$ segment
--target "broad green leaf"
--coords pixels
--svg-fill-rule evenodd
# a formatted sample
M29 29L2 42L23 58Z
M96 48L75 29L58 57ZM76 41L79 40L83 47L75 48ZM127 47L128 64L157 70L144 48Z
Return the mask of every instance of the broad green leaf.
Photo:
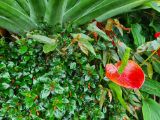
M131 30L134 40L134 44L138 46L139 46L145 43L145 37L141 34L142 30L142 29L141 25L137 23L138 24L132 24L131 26Z
M120 74L123 73L123 72L125 68L128 63L129 58L131 49L128 47L127 47L124 54L121 62L122 62L118 70L118 71Z
M160 104L159 104L155 101L153 99L147 98L149 99L145 99L144 98L143 103L142 109L143 115L144 120L159 120L160 116Z
M41 43L48 44L50 44L51 45L56 43L56 40L54 39L52 39L48 37L41 35L27 35L27 37L35 40Z
M45 44L43 47L43 51L44 53L48 53L56 49L57 45L58 44Z
M110 89L114 90L112 91L115 92L118 99L125 109L127 109L127 105L123 98L122 97L122 92L121 87L112 82L110 83L109 84Z
M105 40L109 40L109 38L106 34L106 33L99 29L96 25L96 23L91 23L93 24L88 24L90 25L86 28L90 31L93 32L95 32Z
M159 90L160 86L160 83L158 81L152 80L146 80L143 85L141 89L140 90L149 94L155 95L159 97L160 97L160 88Z

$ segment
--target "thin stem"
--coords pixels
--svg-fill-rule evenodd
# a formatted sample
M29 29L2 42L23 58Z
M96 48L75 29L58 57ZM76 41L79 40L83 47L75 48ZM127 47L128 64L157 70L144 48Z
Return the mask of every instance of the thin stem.
M158 49L153 52L146 60L144 60L140 66L142 66L154 55L160 48L159 46Z

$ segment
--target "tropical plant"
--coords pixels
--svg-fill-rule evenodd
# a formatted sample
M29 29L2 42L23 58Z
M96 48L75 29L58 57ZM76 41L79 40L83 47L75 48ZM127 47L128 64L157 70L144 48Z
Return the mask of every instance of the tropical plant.
M99 20L97 21L102 21L106 20L106 19L125 12L129 12L136 9L137 10L139 6L145 5L150 6L151 3L155 1L156 0L102 0L51 0L39 0L37 3L37 0L0 0L0 27L4 28L12 32L17 33L24 33L32 30L37 29L42 26L42 23L46 24L52 28L52 30L51 28L52 34L55 29L55 25L59 25L61 28L61 26L67 24L65 23L70 23L76 25L82 25L86 23L90 22L94 19ZM156 9L155 4L154 7Z

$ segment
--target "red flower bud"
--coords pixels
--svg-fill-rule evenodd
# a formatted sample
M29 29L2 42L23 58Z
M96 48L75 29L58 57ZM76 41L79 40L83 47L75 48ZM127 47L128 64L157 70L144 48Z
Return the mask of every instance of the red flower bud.
M156 38L160 37L160 32L158 32L154 34L155 39Z
M131 89L139 89L143 84L145 80L145 76L143 71L139 65L133 61L131 60L129 60L127 65L124 70L122 74L118 73L118 70L121 64L121 61L115 64L116 65L111 64L107 64L106 67L106 77L110 79L113 82L123 87Z

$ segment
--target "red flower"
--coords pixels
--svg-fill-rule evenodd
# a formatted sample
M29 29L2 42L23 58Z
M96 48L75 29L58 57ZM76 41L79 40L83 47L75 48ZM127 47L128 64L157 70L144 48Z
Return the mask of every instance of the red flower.
M160 37L160 32L158 32L154 34L155 39L156 38Z
M106 77L110 79L113 82L117 84L126 88L135 89L139 89L143 84L145 80L144 72L143 71L139 65L133 61L131 60L129 60L127 65L124 70L122 74L120 74L119 75L118 70L121 64L121 61L115 64L116 65L111 64L107 64L106 67Z

